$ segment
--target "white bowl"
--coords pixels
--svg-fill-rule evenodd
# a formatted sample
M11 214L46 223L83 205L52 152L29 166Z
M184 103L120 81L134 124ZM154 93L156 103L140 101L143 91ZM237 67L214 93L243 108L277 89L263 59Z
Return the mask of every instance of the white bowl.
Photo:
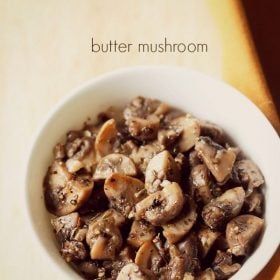
M138 95L159 99L201 118L218 124L230 135L239 147L253 160L257 163L264 175L266 183L265 197L266 201L265 218L266 224L265 231L260 244L252 256L248 259L239 272L231 278L241 280L252 279L267 263L277 248L280 240L279 224L280 170L280 142L277 134L269 122L256 106L236 90L228 85L196 72L176 67L150 66L124 69L107 74L91 81L80 87L55 107L44 122L36 135L30 153L25 174L26 196L26 206L30 223L41 248L42 254L46 255L45 262L43 267L54 266L57 279L81 279L63 260L58 251L50 224L49 217L44 204L42 189L43 178L52 158L52 148L65 134L69 129L78 129L88 117L94 117L105 108L111 105L122 105Z

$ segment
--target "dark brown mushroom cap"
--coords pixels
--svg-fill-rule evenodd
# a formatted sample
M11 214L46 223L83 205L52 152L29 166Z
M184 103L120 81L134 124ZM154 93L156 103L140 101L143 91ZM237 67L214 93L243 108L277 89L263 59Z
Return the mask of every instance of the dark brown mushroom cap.
M238 215L243 205L245 197L245 193L242 187L237 187L230 189L225 192L220 196L216 198L211 200L208 204L205 205L202 211L202 217L207 226L208 226L212 229L216 229L220 228L228 221L232 218Z
M86 202L90 195L93 187L93 181L88 177L78 177L74 178L72 174L68 172L68 171L65 165L62 161L55 161L50 167L44 182L44 195L47 208L50 212L58 216L66 215L77 210Z
M231 253L237 256L247 255L251 252L254 245L256 241L260 235L263 229L264 224L264 220L260 218L253 215L242 215L233 219L227 224L226 231L226 238L229 245L229 249Z

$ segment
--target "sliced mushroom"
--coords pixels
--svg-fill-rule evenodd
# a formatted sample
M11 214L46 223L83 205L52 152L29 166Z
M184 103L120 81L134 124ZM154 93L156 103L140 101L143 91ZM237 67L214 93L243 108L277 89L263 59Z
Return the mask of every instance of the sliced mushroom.
M199 164L194 166L191 170L190 177L190 185L192 194L193 194L197 201L201 201L205 204L209 203L210 201L213 197L211 193L210 184L211 186L211 179L208 168L203 164Z
M57 144L56 144L53 150L53 153L56 160L61 160L65 158L66 156L65 145L64 145L60 143L59 143Z
M258 214L256 215L261 215L263 211L263 202L264 198L263 194L255 190L250 194L250 195L245 198L245 202L244 203L246 211L246 212L253 213Z
M220 196L212 200L206 205L204 207L202 211L202 217L205 223L212 229L216 229L221 227L228 221L234 217L238 215L243 205L245 197L245 193L242 187L237 187L230 189L225 192Z
M145 275L135 263L129 263L122 268L117 277L117 280L147 280L150 279L146 276Z
M231 173L236 157L235 151L231 148L226 149L213 141L208 137L199 137L195 145L195 149L198 153L198 155L203 161L216 179L218 183L224 183L229 177Z
M189 272L193 273L199 270L200 268L200 262L198 257L199 251L199 241L197 237L196 233L192 232L193 233L188 234L185 239L177 244L177 246L179 250L185 259L185 272Z
M135 263L138 265L141 270L147 274L151 274L148 272L152 272L152 275L157 275L159 271L162 262L162 258L153 242L151 241L145 241L141 246L137 252L135 259Z
M114 149L117 144L117 136L118 132L116 122L114 119L110 119L103 124L96 137L95 144L95 149L99 157L103 157L111 153L113 153Z
M91 259L96 260L104 260L108 259L111 260L115 260L116 254L120 249L122 245L122 238L121 233L118 227L116 226L115 221L112 217L102 218L103 217L95 219L89 224L86 239L87 244L90 246L90 255Z
M157 142L152 142L151 144L143 145L140 146L139 149L133 151L130 155L130 157L141 172L144 174L146 170L147 166L149 162L155 155L164 150L164 146L160 144Z
M173 182L167 182L166 186L162 190L149 195L149 196L144 199L136 204L136 219L144 219L154 225L161 225L171 220L177 216L181 211L183 207L184 201L184 197L182 191L180 187L177 183Z
M73 237L78 227L79 228L81 224L79 214L76 212L70 214L56 218L52 219L51 222L58 240L62 242L66 240L71 240Z
M178 182L179 180L179 170L177 165L174 159L170 153L168 151L164 150L153 157L150 161L147 167L145 177L145 186L148 192L149 193L153 193L161 189L160 185L164 179L165 180L166 180Z
M202 163L202 162L199 157L198 154L199 153L195 150L192 150L189 154L189 166L192 167L196 166L197 165Z
M160 118L154 115L150 115L150 116L144 119L144 118L133 117L129 120L128 125L128 129L131 136L142 141L151 140L156 139L157 135L160 125Z
M87 256L87 252L85 247L83 243L78 241L72 240L70 241L66 240L63 244L61 249L61 253L66 262L70 262L74 260L84 260Z
M164 279L168 279L172 280L183 279L186 269L186 256L181 253L175 245L171 245L169 248L170 261L169 262L167 266L167 268L165 272L165 276Z
M186 272L185 274L184 272L183 280L195 280L195 278L192 273L188 272Z
M241 267L241 265L237 263L232 264L232 255L228 252L223 252L219 250L218 250L215 257L213 264L213 269L215 273L216 279L219 280L227 279L229 278L238 271Z
M220 232L214 231L208 228L202 228L198 233L198 237L200 241L201 245L201 253L203 258L206 256L214 243L221 234Z
M117 227L122 226L125 222L125 217L119 212L114 209L111 208L109 209L102 214L100 218L103 219L113 218L114 222L114 223Z
M234 181L247 187L247 193L249 194L254 190L252 189L257 188L264 184L264 178L258 167L257 167L255 163L250 160L246 159L242 159L244 160L237 161L234 166L232 174L232 177Z
M179 138L180 134L173 129L165 128L161 129L160 129L157 136L158 142L166 147L169 147Z
M98 277L98 270L99 270L98 266L95 262L91 261L83 261L77 265L77 268L80 273L84 276L86 277L86 279L91 277L96 278Z
M157 100L142 97L138 96L132 100L124 110L124 117L127 121L133 117L146 118L150 115L155 115L159 117L160 117L165 114L169 111L169 107L168 105Z
M210 137L214 141L221 144L225 143L226 139L225 133L224 133L223 129L215 124L212 123L207 121L202 121L200 120L199 122L201 130L201 136L206 136Z
M77 177L74 179L73 175L69 173L65 165L62 161L54 161L49 170L45 179L44 186L45 201L47 207L50 212L58 216L66 215L77 210L87 201L90 196L91 192L93 188L93 183L91 179L83 177Z
M104 190L106 195L109 200L112 207L120 211L124 216L129 217L133 217L135 210L135 204L141 200L145 197L145 191L144 184L141 180L131 177L119 173L115 173L106 179L104 186Z
M256 242L262 231L264 224L264 220L258 217L251 215L242 215L233 219L227 224L226 231L226 235L227 241L229 245L229 249L231 253L237 256L247 255L252 252L253 247L256 243Z
M214 280L216 279L215 274L211 268L207 268L207 269L203 271L200 273L199 274L195 279L196 280Z
M144 242L153 240L156 234L155 227L144 220L138 220L140 221L135 220L132 224L131 229L128 236L127 241L130 245L137 248L141 246Z
M114 173L119 173L130 176L135 176L137 173L136 168L132 160L128 157L121 154L109 154L101 159L98 164L94 173L93 178L95 180L99 180L106 179L112 175Z
M185 152L189 150L194 146L197 139L200 135L200 128L198 120L191 117L187 115L188 116L179 117L175 119L173 119L170 123L171 126L176 132L177 133L181 135L178 144L180 152Z
M186 202L180 214L176 218L172 220L168 223L163 225L163 234L167 240L170 244L173 244L177 242L189 232L193 226L197 218L196 205L193 200L189 197L186 197Z

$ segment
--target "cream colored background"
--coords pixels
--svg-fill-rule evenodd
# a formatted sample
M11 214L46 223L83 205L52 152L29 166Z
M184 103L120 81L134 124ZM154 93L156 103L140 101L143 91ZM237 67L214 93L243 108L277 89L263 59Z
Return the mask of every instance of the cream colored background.
M53 105L75 87L99 74L121 67L143 64L174 64L202 71L219 78L225 78L231 82L228 73L232 70L225 71L224 62L228 55L215 13L209 5L209 1L197 0L158 1L90 0L76 1L72 0L44 1L0 0L0 126L1 130L0 135L0 232L1 238L0 261L0 279L57 279L52 268L44 266L44 257L29 238L25 217L23 213L23 189L22 172L27 151L29 147L32 135ZM134 43L141 41L159 42L165 37L174 42L204 42L208 44L209 52L202 54L139 54L134 52L127 54L91 54L91 36L101 43L112 39ZM267 110L266 104L272 104L269 98L262 109Z

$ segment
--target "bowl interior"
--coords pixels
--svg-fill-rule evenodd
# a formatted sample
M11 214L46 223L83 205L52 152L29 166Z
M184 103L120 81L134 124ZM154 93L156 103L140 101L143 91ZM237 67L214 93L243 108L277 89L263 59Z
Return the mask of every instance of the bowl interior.
M240 270L232 279L251 279L262 269L278 246L280 233L276 223L279 206L277 199L280 194L280 189L278 185L280 181L280 173L278 169L280 165L280 144L278 136L262 113L249 101L237 91L225 84L193 71L169 67L138 67L114 72L92 81L74 91L70 96L59 104L51 113L37 134L30 155L25 176L26 188L26 198L29 220L42 249L49 257L46 257L46 262L50 262L55 268L58 279L68 278L73 279L79 279L78 275L65 263L59 254L49 220L50 217L45 208L43 199L42 184L45 173L52 159L52 148L58 141L62 139L68 130L80 128L85 120L89 117L93 120L99 112L111 105L123 105L138 95L159 99L198 117L218 124L227 132L234 141L251 159L255 161L264 174L266 182L266 209L265 213L266 227L262 240L257 249Z

